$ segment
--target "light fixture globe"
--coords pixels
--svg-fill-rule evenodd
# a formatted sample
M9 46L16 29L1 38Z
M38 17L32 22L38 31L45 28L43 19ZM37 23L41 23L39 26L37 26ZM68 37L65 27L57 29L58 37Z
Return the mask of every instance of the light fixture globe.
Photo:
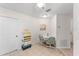
M45 13L41 15L43 16L41 17L45 18L49 17L49 14L47 13Z
M43 3L37 3L37 7L41 8L45 6L45 4Z

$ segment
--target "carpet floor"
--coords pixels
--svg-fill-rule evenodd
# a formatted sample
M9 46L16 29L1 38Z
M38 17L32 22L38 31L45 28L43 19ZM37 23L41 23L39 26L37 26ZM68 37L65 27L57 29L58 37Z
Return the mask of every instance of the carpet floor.
M35 44L33 45L32 46L32 47L23 51L23 50L16 51L8 54L5 55L7 56L72 56L73 54L73 53L72 49L60 49L52 48L48 48L39 44Z

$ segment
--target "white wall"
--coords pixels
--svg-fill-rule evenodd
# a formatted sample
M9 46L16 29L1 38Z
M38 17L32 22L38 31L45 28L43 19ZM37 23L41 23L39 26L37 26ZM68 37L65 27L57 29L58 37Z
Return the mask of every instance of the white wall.
M50 32L49 26L51 25L49 25L50 23L49 19L41 19L30 16L25 14L19 13L15 11L7 9L0 7L0 15L1 17L5 17L14 18L19 21L21 26L21 30L25 27L29 29L31 31L32 37L32 43L37 43L39 41L38 36L40 32L39 33L40 27L41 22L42 23L46 23L47 27L47 32Z
M55 38L56 38L56 30L57 24L56 26L57 22L57 15L54 15L49 21L50 26L49 24L50 30L50 31Z
M47 32L52 34L52 37L53 35L56 39L56 21L57 23L56 19L56 15L55 15L53 16L51 17L53 18L46 18L48 19L45 18L39 19L39 26L40 28L40 24L46 24L47 26L47 31L46 29Z
M49 23L50 19L42 18L38 19L39 24L38 22L39 26L39 30L40 28L41 23L42 24L46 24L47 28L46 31L49 32L50 28L49 29L50 24Z
M24 28L24 26L30 30L32 35L32 41L35 42L37 41L38 29L38 22L37 18L32 17L25 14L20 13L7 9L0 7L0 16L3 16L15 18L20 21L23 28Z
M79 57L79 3L75 3L77 4L74 4L74 13L73 17L74 15L73 24L73 35L74 47L74 55L78 55Z
M20 13L7 9L0 7L0 17L6 18L6 17L10 19L12 22L12 20L16 20L16 22L19 21L20 29L21 34L23 29L25 26L28 30L29 29L30 32L31 30L32 40L31 38L32 44L35 43L39 42L38 41L39 28L39 24L37 23L39 23L38 19L24 14ZM4 37L3 39L0 37L0 42L3 42L1 40L4 40L4 38L7 40L10 41L8 39L8 34L6 34L6 38L7 37L6 39L3 34L3 38ZM22 40L24 38L21 38L22 36L18 34L19 38L18 39ZM6 45L4 42L4 45L1 45L2 47ZM11 24L12 27L13 23L12 25L10 21L10 23L9 26ZM10 49L12 46L9 46ZM17 41L17 43L19 42L21 41ZM1 51L2 49L3 48L0 48ZM4 50L7 50L5 49L7 48L3 49ZM13 29L12 33L14 31ZM0 20L1 21L2 21L2 19ZM1 28L1 24L0 26ZM7 32L9 32L8 30ZM21 46L20 44L19 46ZM0 22L0 23L1 23L2 22ZM6 26L7 26L7 25L6 24ZM6 27L6 29L7 29L7 28ZM1 33L1 35L2 35L2 34ZM16 34L15 35L16 37ZM10 44L9 43L9 45L10 45ZM18 46L17 45L17 47L18 47Z

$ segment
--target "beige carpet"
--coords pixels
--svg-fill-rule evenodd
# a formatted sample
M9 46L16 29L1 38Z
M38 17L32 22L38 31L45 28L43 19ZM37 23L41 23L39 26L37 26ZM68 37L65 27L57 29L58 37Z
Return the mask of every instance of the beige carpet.
M66 56L73 56L73 50L72 49L64 48L62 49L60 49L62 53Z
M34 44L36 45L32 45L32 47L23 51L22 50L13 52L14 53L7 54L7 56L63 56L64 55L61 51L57 50L59 49L47 48L39 44ZM66 52L64 51L68 52L69 55L69 52L72 56L72 52L71 54L70 50L67 50L67 51L63 49L64 53ZM66 54L67 56L67 53Z

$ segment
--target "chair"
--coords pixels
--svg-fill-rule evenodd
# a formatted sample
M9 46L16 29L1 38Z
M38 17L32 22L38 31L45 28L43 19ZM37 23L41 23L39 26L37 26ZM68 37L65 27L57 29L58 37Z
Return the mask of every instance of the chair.
M46 40L46 44L47 44L52 47L56 47L56 44L55 37L49 37L47 41Z

